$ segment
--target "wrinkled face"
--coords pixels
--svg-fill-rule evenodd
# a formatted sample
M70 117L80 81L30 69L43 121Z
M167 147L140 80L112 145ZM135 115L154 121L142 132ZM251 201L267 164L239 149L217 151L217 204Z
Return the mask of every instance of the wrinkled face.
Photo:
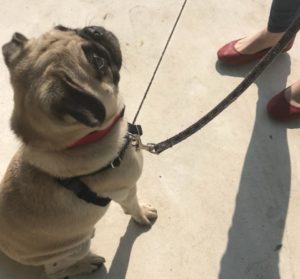
M101 27L95 26L86 27L82 29L72 29L61 26L57 26L52 30L42 35L38 38L28 39L20 33L15 33L11 41L2 47L5 62L10 71L11 81L14 91L14 97L15 105L11 125L16 134L26 142L37 140L53 141L63 133L93 129L98 129L116 114L120 108L120 102L118 96L119 73L122 61L119 43L114 34Z

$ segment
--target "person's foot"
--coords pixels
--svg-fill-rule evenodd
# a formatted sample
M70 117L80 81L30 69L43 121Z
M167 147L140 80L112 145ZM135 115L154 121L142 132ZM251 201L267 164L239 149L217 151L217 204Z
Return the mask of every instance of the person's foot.
M298 80L284 91L284 94L285 98L289 104L295 107L300 108L300 80Z
M280 40L284 33L272 33L266 30L263 30L253 35L244 38L232 41L228 43L218 50L217 54L220 61L226 64L237 65L247 64L262 58L268 51L272 47ZM287 45L281 52L285 52L289 50L292 46L294 40L291 40Z
M287 121L300 118L300 80L299 80L289 87L282 91L271 99L268 104L267 107L268 112L271 117L276 120L281 121Z
M253 54L272 47L280 40L284 33L271 33L265 29L261 31L253 35L249 36L248 36L237 41L234 46L236 50L242 54L246 54L248 55Z

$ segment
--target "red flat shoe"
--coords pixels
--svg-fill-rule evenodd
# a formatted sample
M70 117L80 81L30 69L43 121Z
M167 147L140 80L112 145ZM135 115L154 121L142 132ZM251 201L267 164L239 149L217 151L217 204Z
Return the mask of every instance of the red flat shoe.
M263 57L270 49L271 48L268 48L253 54L243 54L238 51L235 47L235 44L242 39L237 39L239 40L232 41L225 45L220 49L219 49L217 53L219 61L223 62L227 64L236 65L240 65L249 63L259 59ZM282 51L282 52L286 52L292 48L294 42L294 38L288 44Z
M300 108L291 105L286 99L284 94L285 90L284 90L278 94L271 99L268 104L267 107L268 112L271 118L272 118L279 121L286 121L293 120L297 118L300 118Z

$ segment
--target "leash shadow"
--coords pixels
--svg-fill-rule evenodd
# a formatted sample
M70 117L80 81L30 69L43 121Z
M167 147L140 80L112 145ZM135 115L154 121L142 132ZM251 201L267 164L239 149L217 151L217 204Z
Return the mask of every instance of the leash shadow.
M287 214L290 193L291 179L291 169L289 151L287 139L287 128L300 128L300 121L288 125L274 122L267 116L266 106L270 98L287 86L287 78L290 72L290 57L285 53L275 61L255 83L258 89L258 96L254 126L242 169L241 175L231 227L228 234L228 243L220 265L219 279L248 279L265 278L280 279L279 261L280 257L280 250L284 247L283 236ZM240 77L244 77L253 66L226 67L217 62L216 67L219 74Z

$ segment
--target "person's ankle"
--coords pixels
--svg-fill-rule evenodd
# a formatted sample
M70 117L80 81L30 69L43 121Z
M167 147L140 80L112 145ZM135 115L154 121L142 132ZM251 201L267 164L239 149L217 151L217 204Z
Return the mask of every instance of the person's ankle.
M272 46L276 44L281 38L283 36L284 32L276 33L271 32L266 29L264 29L263 32L263 36L265 40L271 42L269 43L273 45Z
M285 90L284 94L287 101L289 103L293 106L298 107L300 107L300 80L297 81Z
M266 29L264 29L252 35L248 36L240 40L236 43L235 47L240 53L245 54L253 54L255 53L271 47L275 45L280 39L284 33L274 33L270 32Z

